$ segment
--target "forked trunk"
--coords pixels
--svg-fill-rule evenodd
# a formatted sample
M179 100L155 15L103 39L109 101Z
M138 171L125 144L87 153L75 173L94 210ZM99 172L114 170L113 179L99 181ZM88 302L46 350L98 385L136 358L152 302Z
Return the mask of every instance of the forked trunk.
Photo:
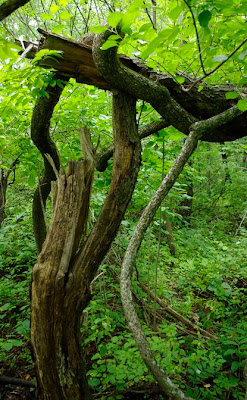
M53 187L53 215L48 235L33 271L31 336L34 352L39 386L42 394L42 399L49 400L82 399L90 399L90 394L88 388L82 361L80 346L79 321L81 314L81 309L87 305L89 298L88 289L85 282L81 281L81 292L76 294L73 290L74 276L72 272L76 249L81 235L85 229L90 191L93 175L93 165L83 160L76 163L68 163L67 174L60 177ZM73 313L71 313L71 303L75 306ZM77 302L81 302L81 307L78 307ZM76 233L80 227L80 234Z
M92 150L84 160L68 164L66 175L62 175L53 186L53 214L49 230L43 247L33 271L31 337L36 366L38 382L42 400L89 400L91 396L88 386L80 343L81 316L90 299L90 284L100 264L107 252L115 236L133 192L140 164L140 154L141 148L135 118L135 99L120 93L114 96L113 107L114 147L114 164L110 189L101 212L90 235L86 238L85 233L87 222L88 208L94 168ZM88 140L84 149L84 153L90 145Z

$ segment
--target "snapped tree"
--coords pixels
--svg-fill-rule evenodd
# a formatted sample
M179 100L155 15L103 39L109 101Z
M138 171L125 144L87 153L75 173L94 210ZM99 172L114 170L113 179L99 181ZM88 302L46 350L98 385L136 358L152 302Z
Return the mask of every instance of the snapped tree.
M63 59L56 64L60 86L47 86L48 97L38 99L33 112L32 123L32 138L44 158L44 175L34 196L33 211L34 230L39 256L33 271L32 298L31 337L41 398L47 400L90 399L91 395L87 382L83 355L80 343L80 329L83 325L82 313L91 298L90 285L116 234L134 190L141 159L141 138L153 133L165 126L170 125L189 135L175 163L140 219L126 253L121 278L122 298L127 320L139 347L143 359L153 375L166 394L174 399L189 399L186 395L172 383L156 362L148 345L133 307L130 278L142 238L158 207L173 185L196 146L198 140L219 141L233 140L243 135L246 124L246 113L241 112L233 102L230 107L224 96L226 88L208 89L200 94L194 87L191 93L183 93L178 85L161 75L155 81L139 70L134 61L126 58L125 65L117 55L116 46L104 51L100 49L112 32L107 31L95 36L93 47L80 45L74 41L41 31L47 37L41 46L54 50L63 50ZM90 133L87 126L79 133L83 151L83 158L77 162L68 162L66 173L59 173L60 163L57 149L49 134L50 119L69 76L75 76L79 82L92 83L98 87L112 91L112 122L114 138L113 148L108 148L97 154L90 140ZM104 170L112 153L114 162L110 188L100 214L90 233L86 232L90 196L94 169ZM147 125L138 131L136 119L136 99L148 101L159 113L163 120ZM52 186L53 201L52 219L48 229L45 220L45 203ZM68 76L66 57L75 62L69 64L70 72ZM78 61L78 54L88 55ZM48 68L53 63L44 61Z
M92 43L76 41L39 29L44 38L38 48L62 52L62 57L56 60L48 58L38 62L40 66L57 69L52 80L57 82L46 87L47 96L38 99L34 108L31 125L31 137L44 159L44 173L34 194L33 207L33 227L39 255L33 270L32 296L31 337L40 397L44 400L87 400L92 398L87 382L84 355L80 343L80 330L83 325L82 315L91 298L90 285L116 234L134 190L141 161L141 139L163 128L171 125L188 136L176 161L142 215L128 247L124 260L121 277L122 299L127 319L144 361L164 392L172 399L189 399L186 395L173 383L156 362L143 333L132 303L131 276L137 253L145 232L158 207L173 185L200 140L224 142L245 136L247 124L246 112L238 110L236 99L227 100L225 95L233 86L204 87L203 91L198 91L199 81L191 81L191 77L181 73L190 89L185 90L169 76L162 73L156 73L141 62L125 56L118 56L116 45L102 51L102 47L112 35L112 30L105 29L103 33L96 35ZM80 130L80 136L83 158L77 162L69 161L66 172L60 171L60 160L58 150L50 135L50 124L54 109L60 98L63 88L71 76L81 83L90 84L103 90L112 91L112 121L114 144L99 153L93 146L90 139L90 132L87 126ZM113 156L113 168L110 188L100 213L91 231L87 231L90 196L95 167L101 172L106 168L108 159ZM139 128L136 119L136 103L138 99L148 102L160 115L161 120ZM46 201L51 190L53 199L52 218L48 227L45 216ZM37 50L32 44L32 58Z

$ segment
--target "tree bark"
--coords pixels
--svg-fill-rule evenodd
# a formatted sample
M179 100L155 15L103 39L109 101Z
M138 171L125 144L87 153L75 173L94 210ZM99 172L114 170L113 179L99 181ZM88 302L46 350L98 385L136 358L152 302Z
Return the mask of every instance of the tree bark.
M37 373L37 378L42 400L89 400L91 396L87 383L81 348L79 331L82 312L90 300L90 284L99 266L115 236L133 192L140 164L140 156L141 148L135 118L135 100L128 95L116 93L113 100L114 154L114 164L110 189L104 205L96 223L87 239L85 235L85 229L87 222L87 213L93 176L93 156L75 163L69 162L66 175L62 175L53 186L53 214L49 230L43 247L33 271L32 300L31 338ZM88 140L85 148L90 147Z
M0 168L0 228L2 224L4 219L5 204L6 200L7 185L7 181L4 175L4 171Z
M19 158L18 156L13 162L5 174L4 175L4 170L3 170L0 165L0 228L5 218L5 210L6 196L8 184L9 177L12 171L14 170Z
M167 213L165 213L164 218L165 222L166 238L169 249L171 255L175 256L176 254L176 248L174 239L172 229L172 224Z
M31 126L31 137L35 145L40 152L44 160L44 173L38 184L34 194L32 211L33 223L33 229L38 253L40 253L47 234L47 230L45 218L45 211L46 201L50 193L51 187L51 181L56 180L56 173L54 169L59 173L60 165L59 155L55 144L50 135L50 124L52 115L55 107L64 89L57 85L53 86L49 85L46 89L48 96L37 99L32 115ZM61 76L55 75L54 80L62 77ZM63 77L66 82L68 77ZM50 156L49 161L46 155Z
M29 2L29 0L8 0L6 1L0 5L0 21L1 21L7 17L17 9Z
M137 254L145 233L161 203L172 187L190 156L196 148L198 141L206 131L220 126L227 121L231 121L239 112L235 106L233 108L208 120L195 123L191 128L191 132L187 138L174 164L162 182L159 188L152 198L147 206L144 210L136 227L125 254L122 267L120 284L121 288L121 296L126 319L130 329L135 339L141 355L142 359L157 382L167 395L174 400L190 400L170 379L156 361L146 337L143 331L137 314L134 307L132 293L131 278L133 269L136 262Z
M127 91L132 87L135 96L149 102L166 118L169 110L169 124L174 126L186 134L189 132L189 127L191 123L191 118L198 121L207 119L228 109L237 103L238 99L232 100L227 100L224 94L228 91L235 91L245 94L247 88L227 84L214 87L208 87L205 85L202 91L198 92L198 86L195 86L191 91L187 92L183 91L182 87L174 81L172 77L162 73L158 73L147 67L139 58L131 58L124 55L118 55L119 63L115 61L116 57L116 50L107 50L103 53L113 52L114 57L112 65L109 65L107 61L105 67L107 75L94 62L92 56L92 47L62 36L47 32L40 29L38 30L46 38L40 42L40 48L44 48L52 50L61 50L63 53L63 57L59 62L50 60L41 60L41 66L48 68L54 68L61 73L74 78L80 83L85 83L93 85L102 89L111 90L118 88ZM221 127L205 134L201 139L206 141L215 142L233 141L246 135L247 122L246 113L238 115L234 119ZM117 65L122 74L122 79L115 79L117 76L112 74L112 69ZM191 77L182 72L180 75L186 78L185 84L191 84ZM126 77L129 77L127 86L122 84ZM178 109L180 109L180 115L178 116Z

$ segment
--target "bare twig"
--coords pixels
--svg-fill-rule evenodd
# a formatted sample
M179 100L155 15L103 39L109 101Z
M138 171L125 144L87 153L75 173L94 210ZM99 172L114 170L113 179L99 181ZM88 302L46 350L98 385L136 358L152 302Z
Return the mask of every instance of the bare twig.
M206 73L200 78L199 78L192 83L188 88L186 88L182 86L182 89L187 92L188 92L197 84L202 81L207 77L211 75L217 70L224 64L247 42L247 36L232 52L228 55L226 59L221 62L213 69L207 73Z
M200 63L204 74L206 75L206 72L203 63L201 52L201 48L199 36L198 31L194 14L192 8L188 2L187 0L184 0L185 3L189 9L193 20L193 24L195 29L196 34L196 38L198 50L199 53Z
M162 300L158 297L156 293L152 293L146 286L139 281L138 280L138 284L142 289L144 291L148 294L148 296L152 298L158 304L167 312L182 323L195 331L199 331L202 335L214 340L215 340L219 339L214 335L201 328L196 324L173 309Z

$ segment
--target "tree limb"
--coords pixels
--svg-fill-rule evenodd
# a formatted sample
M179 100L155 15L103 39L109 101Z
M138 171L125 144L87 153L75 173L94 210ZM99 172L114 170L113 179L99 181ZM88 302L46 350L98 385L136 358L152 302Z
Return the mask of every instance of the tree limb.
M146 77L147 81L153 82L157 87L165 86L169 91L172 98L197 121L204 120L224 111L230 107L237 103L238 99L232 100L227 100L224 94L228 91L235 91L241 94L246 92L246 88L227 84L214 87L208 87L205 84L202 91L198 92L198 85L196 85L188 92L184 92L182 87L178 84L169 76L163 73L157 73L153 70L149 68L138 58L131 58L121 54L118 57L121 63L129 70L135 71L138 75ZM40 66L47 68L54 68L60 72L76 79L78 83L84 83L93 85L102 89L112 90L114 84L108 83L95 65L92 56L92 47L88 45L39 29L39 32L45 37L40 43L40 48L44 48L52 50L59 50L63 52L63 58L56 62L48 59L42 60ZM204 135L200 140L219 142L232 141L242 137L246 136L247 126L247 120L246 115L240 115L230 122L214 132L210 137ZM179 119L181 132L187 133L188 126L180 121L182 114L177 119L177 113L174 113L174 120L171 113L169 124L177 127ZM185 85L190 86L195 82L182 71L178 74L186 78ZM29 53L30 57L34 57L34 54ZM131 83L136 81L132 79Z
M46 236L46 227L45 218L43 210L45 207L46 201L51 189L51 181L56 180L56 175L53 168L46 155L47 153L52 159L58 172L60 168L60 164L59 155L55 144L50 137L50 123L54 108L58 102L63 89L57 85L53 87L49 85L46 90L50 97L44 97L37 99L32 115L31 126L31 137L35 145L40 152L44 160L44 174L34 194L32 214L33 216L33 227L38 253L40 252ZM53 79L58 79L59 75L55 75ZM62 77L63 81L68 78Z
M0 21L4 20L7 17L17 9L23 6L31 0L8 0L6 1L0 5Z
M22 386L23 387L36 388L37 386L36 382L34 381L30 381L19 378L11 377L3 375L1 375L0 378L0 383L8 385Z
M122 90L139 99L146 101L151 104L156 111L166 120L169 125L172 125L181 131L188 134L190 126L197 120L194 117L180 106L171 96L168 89L156 83L136 72L124 66L119 60L117 56L117 46L106 50L95 51L95 49L101 48L102 46L111 34L110 30L99 34L95 37L92 50L94 62L96 66L103 76L112 87ZM109 58L111 59L111 63L109 65Z

